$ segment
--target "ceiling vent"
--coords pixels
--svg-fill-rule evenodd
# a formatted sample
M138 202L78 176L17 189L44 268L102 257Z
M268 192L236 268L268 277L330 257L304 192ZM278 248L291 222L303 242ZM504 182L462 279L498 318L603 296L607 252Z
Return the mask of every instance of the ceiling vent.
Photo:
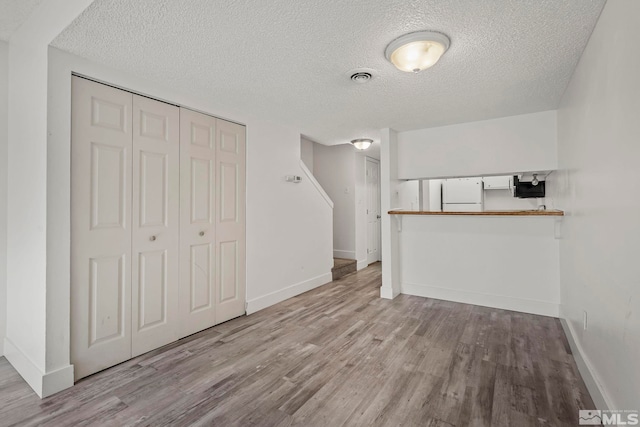
M375 70L364 68L356 69L347 72L351 80L352 81L359 84L366 83L372 80L376 75Z
M373 76L369 73L365 72L358 72L351 75L351 80L357 83L365 83L369 81L372 77Z

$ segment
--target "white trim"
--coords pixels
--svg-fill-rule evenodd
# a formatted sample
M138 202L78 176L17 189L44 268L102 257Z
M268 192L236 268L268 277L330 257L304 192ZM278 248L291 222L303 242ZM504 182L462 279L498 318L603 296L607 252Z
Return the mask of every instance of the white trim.
M356 255L355 251L351 251L336 249L334 249L333 253L333 257L336 258L347 259L354 260L356 259Z
M389 287L384 287L383 285L380 289L380 297L384 299L389 299L391 300L398 296L401 293Z
M285 288L248 301L247 302L246 314L249 315L261 310L298 295L328 283L332 281L332 273L326 273L321 275Z
M4 341L5 357L37 395L41 398L45 398L74 385L74 369L73 365L68 365L64 367L48 373L43 373L10 339L5 337Z
M316 189L326 201L330 208L334 209L334 204L327 193L325 191L315 177L301 159L300 162L300 166L306 176Z
M469 304L534 314L553 317L559 317L559 304L545 301L526 299L508 296L497 295L475 292L458 290L405 282L401 284L401 293L405 294Z
M570 346L573 357L584 382L594 402L597 409L602 410L606 410L616 408L612 403L611 399L606 392L601 381L599 381L593 366L585 356L582 348L578 341L575 339L576 335L574 330L570 323L563 318L560 318L561 324Z
M34 391L40 398L44 397L42 393L42 379L44 375L42 371L6 336L4 340L5 354L6 358L14 368Z
M365 155L365 161L368 160L378 164L379 166L380 164L380 160L373 157L372 157Z
M67 366L45 374L42 379L42 397L47 397L59 392L74 385L74 365L67 365Z
M369 264L366 258L365 259L357 261L357 271L359 271L367 267Z

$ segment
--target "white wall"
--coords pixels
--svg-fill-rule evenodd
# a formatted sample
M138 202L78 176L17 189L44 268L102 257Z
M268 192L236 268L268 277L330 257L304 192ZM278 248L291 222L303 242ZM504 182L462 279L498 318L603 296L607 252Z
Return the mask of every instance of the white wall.
M315 143L307 138L301 137L300 142L301 147L300 157L311 173L314 173L314 147Z
M298 184L286 182L283 175L300 174L300 134L296 130L250 118L247 123L249 144L247 168L247 296L250 313L331 281L331 270L333 266L332 241L333 220L331 207L307 178Z
M558 151L560 173L550 176L556 185L555 204L567 212L563 225L560 249L562 317L566 320L579 351L573 354L584 359L584 366L595 379L604 398L602 402L592 384L591 393L602 408L604 404L613 409L640 409L640 261L640 114L640 56L636 53L640 40L640 2L633 0L617 0L607 2L562 100L558 115ZM583 311L588 312L588 330L583 330L582 323Z
M547 111L539 113L529 114L441 127L416 130L398 133L398 178L403 179L456 177L507 174L531 171L556 170L557 165L556 111Z
M8 141L7 124L8 106L7 102L8 80L8 47L7 43L0 41L0 356L4 355L4 340L6 332L6 276L7 246L7 150Z
M46 369L45 363L46 303L46 160L46 47L31 41L29 35L11 40L9 46L8 141L7 190L7 322L4 350L5 356L22 375L38 394L42 395L42 382Z
M69 294L70 232L69 228L70 174L70 96L72 71L163 100L167 100L220 117L247 124L247 310L250 313L327 282L331 280L332 254L331 232L332 226L331 207L308 179L299 184L284 182L285 175L304 175L300 162L300 134L296 130L227 110L196 94L182 93L140 77L117 71L57 50L49 48L49 95L48 113L49 141L47 179L48 184L47 239L47 369L54 371L60 366L69 363Z
M357 261L357 270L367 267L367 252L368 246L367 223L367 195L366 172L366 154L361 151L354 154L354 172L355 194L355 249L355 258Z
M397 132L389 128L381 129L380 167L381 185L381 203L382 223L381 227L382 275L382 285L380 291L380 297L393 300L400 292L401 279L400 272L400 261L402 257L398 227L398 217L387 214L390 210L401 209L410 209L401 195L410 193L411 187L410 183L398 179L398 149Z
M52 295L47 292L48 261L47 256L47 199L48 147L47 143L48 61L48 44L74 19L90 4L93 0L52 0L42 3L12 35L9 44L8 125L7 210L7 324L4 345L4 355L40 397L49 395L73 383L73 368L67 363L58 369L50 370L47 349L47 303L49 298L64 298L66 294Z
M355 148L350 144L345 144L333 146L327 146L320 144L314 144L314 175L334 203L333 220L333 234L334 256L339 258L356 259L356 185L355 162Z
M558 317L559 295L559 244L555 237L555 217L484 217L462 216L398 216L402 222L402 230L400 234L400 253L401 293Z

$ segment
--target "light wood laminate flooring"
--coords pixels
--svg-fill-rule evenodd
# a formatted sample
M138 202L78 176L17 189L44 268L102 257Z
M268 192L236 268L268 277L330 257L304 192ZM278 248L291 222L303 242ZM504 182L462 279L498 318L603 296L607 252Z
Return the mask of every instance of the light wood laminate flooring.
M0 358L0 425L32 426L124 425L317 426L574 426L578 424L578 410L595 408L578 372L558 319L404 295L391 301L378 298L381 281L380 264L375 265L252 315L232 320L79 381L74 387L40 401L4 358Z

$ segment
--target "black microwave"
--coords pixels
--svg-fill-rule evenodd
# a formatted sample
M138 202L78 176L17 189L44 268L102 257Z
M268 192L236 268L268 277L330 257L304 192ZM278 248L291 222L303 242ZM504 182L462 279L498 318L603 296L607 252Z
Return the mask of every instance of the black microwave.
M525 182L519 181L518 177L516 174L513 178L514 193L514 197L521 198L541 198L545 197L545 181L539 181L537 185L534 185L530 182Z

